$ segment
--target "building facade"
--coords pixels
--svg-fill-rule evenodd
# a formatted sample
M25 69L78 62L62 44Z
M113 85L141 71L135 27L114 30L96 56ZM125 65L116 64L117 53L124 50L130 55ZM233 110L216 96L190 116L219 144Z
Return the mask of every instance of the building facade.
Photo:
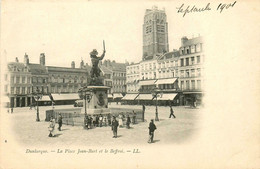
M83 61L80 64L80 68L75 68L75 64L76 63L72 62L71 67L65 67L45 66L45 54L41 52L40 57L40 64L30 63L29 61L29 57L26 53L24 56L24 62L19 62L18 58L16 58L16 61L8 63L7 73L5 75L5 85L4 90L5 94L9 99L9 107L25 107L35 103L34 94L39 92L42 95L61 94L69 93L72 94L77 94L79 89L87 84L89 80L89 76L90 68L87 64L85 66Z
M126 92L126 63L116 63L113 59L113 61L108 60L104 60L101 65L101 69L104 74L105 72L104 79L105 85L106 85L112 88L109 90L110 94L120 93L124 95Z

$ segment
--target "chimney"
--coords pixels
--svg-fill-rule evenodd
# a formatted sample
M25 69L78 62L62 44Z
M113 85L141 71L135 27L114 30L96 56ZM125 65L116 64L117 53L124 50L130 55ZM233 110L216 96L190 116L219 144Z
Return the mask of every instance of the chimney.
M15 62L19 62L18 58L16 56L15 61Z
M185 36L181 38L181 46L185 46L184 45L188 40L189 39Z
M71 68L75 68L75 62L73 60L71 63Z
M27 54L25 52L24 59L24 64L27 65L29 64L29 58Z
M84 63L83 59L80 63L80 68L83 69L84 67Z
M45 53L41 53L40 56L40 65L45 66Z

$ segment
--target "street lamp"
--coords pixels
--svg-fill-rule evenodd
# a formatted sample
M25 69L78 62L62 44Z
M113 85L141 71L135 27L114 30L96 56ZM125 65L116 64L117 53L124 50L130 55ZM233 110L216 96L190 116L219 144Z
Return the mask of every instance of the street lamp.
M158 94L159 92L157 87L155 87L152 94L153 98L156 98L156 103L155 116L155 121L159 121L158 112L158 105L157 107L158 103L157 100ZM159 96L160 96L160 95L159 94Z
M39 108L38 103L39 99L43 98L42 97L42 93L40 93L40 90L38 88L37 86L36 93L34 93L34 98L38 101L36 102L37 104L37 114L36 121L39 122L40 121L39 114Z

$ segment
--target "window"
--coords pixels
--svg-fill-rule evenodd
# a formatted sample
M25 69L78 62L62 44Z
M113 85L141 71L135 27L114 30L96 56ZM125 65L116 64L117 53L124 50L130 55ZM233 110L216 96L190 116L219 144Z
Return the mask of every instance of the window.
M200 52L201 51L200 44L197 44L196 47L196 52Z
M22 87L22 94L25 94L25 87Z
M7 81L8 77L7 73L6 75L5 73L5 81Z
M195 80L191 80L191 89L194 90L195 90Z
M197 80L197 89L201 89L201 80Z
M184 77L184 70L181 70L181 77Z
M20 83L20 77L18 77L20 76L16 77L16 83Z
M190 87L189 82L190 81L186 81L186 88L188 91Z
M16 87L16 94L20 94L20 87Z
M181 81L181 90L185 89L184 88L184 81Z
M25 83L25 77L22 77L22 83Z
M43 83L46 83L46 79L43 79Z
M186 77L189 77L189 70L186 70Z
M195 69L191 69L191 77L195 77Z
M187 54L191 54L190 53L189 49L186 49Z
M32 80L33 83L37 83L37 78L35 77L33 77Z
M14 76L11 76L11 84L15 83L14 82Z
M27 83L31 83L31 78L29 77L27 77Z
M200 63L200 56L197 56L197 63Z
M14 94L14 87L11 87L11 94Z
M31 92L31 90L29 86L27 89L27 94L30 94Z
M184 59L181 59L181 66L184 66Z
M199 67L197 70L197 76L201 76L201 69Z
M191 63L192 65L195 64L194 61L195 60L194 57L191 57Z
M186 58L186 66L189 66L189 58Z

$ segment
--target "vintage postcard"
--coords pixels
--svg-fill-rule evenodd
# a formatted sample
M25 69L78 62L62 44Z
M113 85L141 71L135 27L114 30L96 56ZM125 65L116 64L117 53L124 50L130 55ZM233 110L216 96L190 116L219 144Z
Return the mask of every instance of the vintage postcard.
M251 168L260 168L260 116L259 111L260 95L259 22L260 2L256 1L229 0L225 1L181 1L177 0L161 1L144 0L140 1L64 0L57 1L53 0L1 0L1 61L0 168L6 169L49 168L53 169L90 168L154 168L158 169L187 168Z

